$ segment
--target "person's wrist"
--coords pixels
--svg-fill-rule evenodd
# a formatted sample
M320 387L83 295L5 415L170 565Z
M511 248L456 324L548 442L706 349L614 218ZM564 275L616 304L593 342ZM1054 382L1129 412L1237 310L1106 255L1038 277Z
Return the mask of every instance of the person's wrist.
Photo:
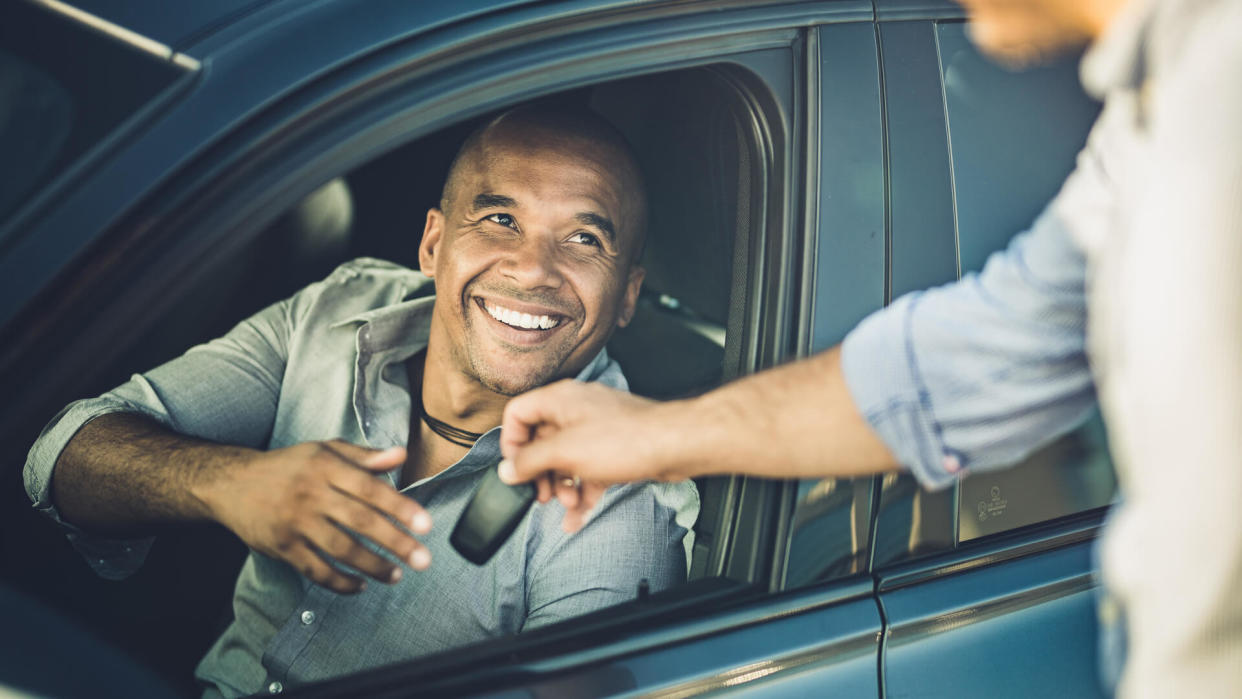
M705 434L701 398L691 398L656 403L644 413L643 432L652 436L650 442L653 446L650 463L659 481L681 481L710 473L712 462L700 438Z
M225 454L214 453L207 463L201 463L196 471L188 489L192 505L192 516L197 519L215 522L231 529L233 528L229 521L229 504L237 499L238 491L238 475L253 466L256 460L263 458L265 452L240 448Z

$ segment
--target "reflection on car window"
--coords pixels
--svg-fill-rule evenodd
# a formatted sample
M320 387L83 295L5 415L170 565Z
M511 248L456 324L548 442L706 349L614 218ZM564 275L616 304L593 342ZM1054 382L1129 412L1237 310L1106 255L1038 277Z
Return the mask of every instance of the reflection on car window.
M7 211L16 204L23 192L43 175L64 145L73 123L73 105L65 89L44 72L7 51L0 49L0 151L6 155L0 162L0 213Z
M865 569L871 526L870 504L873 479L869 478L806 480L799 483L795 513L790 531L789 548L786 564L784 586L789 588L860 572Z
M1048 65L1018 71L1007 70L981 56L966 36L964 23L945 23L937 26L951 147L962 273L980 269L989 253L1005 246L1014 233L1026 228L1063 183L1100 107L1083 93L1077 78L1077 56L1070 56ZM961 483L957 506L959 542L1107 505L1113 495L1115 483L1102 422L1097 416L1085 426L1034 453L1016 468L970 476Z
M0 153L5 154L0 166L0 222L33 194L102 140L186 71L179 66L105 35L35 3L9 2L0 4Z

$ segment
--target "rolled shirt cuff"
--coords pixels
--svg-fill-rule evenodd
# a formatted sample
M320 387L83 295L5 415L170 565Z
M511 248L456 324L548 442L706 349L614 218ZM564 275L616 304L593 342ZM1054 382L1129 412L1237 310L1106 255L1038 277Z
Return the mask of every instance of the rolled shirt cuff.
M856 407L901 464L908 469L925 488L936 490L949 486L966 471L965 456L945 447L942 429L935 419L930 396L921 379L913 344L911 327L913 312L922 294L913 292L900 298L883 311L874 313L848 334L842 345L841 364L845 381Z
M142 406L104 396L72 403L51 420L29 452L24 471L25 487L35 509L52 519L62 530L70 542L96 574L106 579L117 580L128 577L140 568L155 538L114 539L91 534L64 520L52 502L51 481L56 463L64 448L77 432L90 421L103 415L120 412L139 413L164 423L164 417Z

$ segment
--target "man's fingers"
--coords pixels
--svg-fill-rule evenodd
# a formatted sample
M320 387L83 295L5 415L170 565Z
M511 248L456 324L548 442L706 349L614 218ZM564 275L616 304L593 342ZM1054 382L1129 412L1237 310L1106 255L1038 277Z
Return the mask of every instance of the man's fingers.
M355 594L365 589L365 582L360 578L342 573L323 559L314 546L309 544L301 546L295 555L288 559L290 564L304 576L319 585L332 590L340 594Z
M397 446L382 450L376 450L356 445L340 440L332 440L322 445L348 463L361 468L374 471L387 471L405 463L407 456L406 448Z
M391 521L367 504L344 495L333 500L325 515L337 525L374 542L417 570L425 570L430 564L430 552L412 536L399 528ZM378 555L366 550L349 536L345 535L355 546L332 536L332 542L346 548L348 554L353 554L355 547L363 551L365 555L359 553L358 560L371 564L382 562L383 566L369 567L355 566L368 574L377 571L372 577L388 583L387 576L392 574L393 566ZM324 547L326 551L337 557L338 550ZM343 562L353 565L353 559L337 558Z
M329 478L333 488L357 500L394 519L417 534L427 534L432 526L431 518L424 508L412 499L400 494L388 483L365 472L346 467L332 470Z

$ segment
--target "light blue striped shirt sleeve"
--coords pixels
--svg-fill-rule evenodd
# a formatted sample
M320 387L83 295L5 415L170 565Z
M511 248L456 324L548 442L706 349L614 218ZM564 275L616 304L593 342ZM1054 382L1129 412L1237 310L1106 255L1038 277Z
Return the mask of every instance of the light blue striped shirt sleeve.
M981 470L1013 464L1037 447L1076 427L1087 418L1097 400L1086 354L1086 259L1071 235L1064 204L1077 198L1063 190L1028 230L1014 238L1009 247L992 255L980 273L970 273L955 283L906 295L864 320L843 342L842 369L856 406L902 464L926 487L942 489L968 470Z

